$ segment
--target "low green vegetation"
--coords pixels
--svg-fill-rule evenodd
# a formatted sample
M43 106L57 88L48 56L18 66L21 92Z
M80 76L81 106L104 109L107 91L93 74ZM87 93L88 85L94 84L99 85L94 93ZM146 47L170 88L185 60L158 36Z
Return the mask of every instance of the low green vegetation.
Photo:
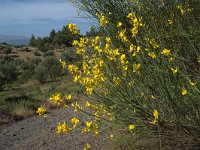
M71 34L72 33L68 30L67 26L63 26L62 30L57 32L53 29L50 33L49 36L42 38L38 37L37 39L33 34L31 37L29 44L29 46L35 47L39 48L37 49L43 53L47 52L49 50L53 50L59 48L67 47L71 47L72 45L72 41L81 37L81 35L79 34L75 35L75 36Z
M69 80L70 77L66 77L66 71L62 69L62 66L58 59L64 60L68 62L73 62L79 59L75 53L73 48L65 47L62 51L52 50L48 50L42 53L41 51L33 50L28 47L18 47L16 48L5 44L1 44L0 51L0 100L0 124L9 122L13 120L17 120L22 119L34 114L36 109L40 105L46 105L46 107L55 107L49 101L49 97L58 89L64 92L71 91L75 91L76 89L72 83ZM24 57L26 53L32 57ZM15 55L20 55L16 58Z

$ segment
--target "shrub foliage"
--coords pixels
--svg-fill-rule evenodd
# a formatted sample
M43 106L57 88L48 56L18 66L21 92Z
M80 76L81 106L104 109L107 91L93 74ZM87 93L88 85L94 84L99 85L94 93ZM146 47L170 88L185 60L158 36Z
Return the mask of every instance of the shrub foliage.
M82 37L79 41L75 40L72 44L77 47L75 52L82 56L82 67L72 64L68 65L69 72L73 75L74 81L81 84L86 94L91 98L96 100L96 102L103 103L109 111L113 114L115 123L127 126L132 129L136 127L135 131L137 136L146 131L153 131L152 136L159 136L159 146L167 147L169 143L166 142L166 138L164 134L167 130L171 131L174 130L187 135L192 139L199 142L200 128L200 119L199 115L200 109L200 66L200 49L199 44L200 31L199 26L200 20L198 15L200 7L200 2L196 0L181 0L175 1L169 0L157 0L153 1L135 0L132 1L128 0L111 0L107 1L103 0L77 0L72 2L81 9L87 11L90 16L98 19L104 35L100 37L96 36L91 40ZM71 33L76 33L70 25Z

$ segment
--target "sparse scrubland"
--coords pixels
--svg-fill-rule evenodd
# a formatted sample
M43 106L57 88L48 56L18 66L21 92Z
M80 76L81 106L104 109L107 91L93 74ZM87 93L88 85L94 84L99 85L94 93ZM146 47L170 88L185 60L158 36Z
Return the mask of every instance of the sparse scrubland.
M82 10L86 11L88 16L99 20L102 35L94 37L91 41L86 36L72 42L76 49L76 53L81 56L81 61L73 63L66 63L65 60L61 60L63 68L67 68L71 74L74 82L81 86L82 92L86 97L83 97L84 105L75 102L70 106L74 107L74 116L69 120L62 121L58 123L57 130L58 134L67 134L76 130L81 123L85 125L80 133L80 137L90 132L98 137L100 131L106 128L110 133L109 138L115 142L119 149L200 149L200 48L200 30L199 26L200 20L199 16L200 6L200 1L194 0L156 0L152 1L136 0L111 0L107 1L97 0L71 0L75 5ZM60 93L54 93L50 99L60 106L65 105L65 101L69 101L73 95L68 94L63 98ZM75 24L70 23L68 26L69 30L75 35L79 33ZM83 120L76 115L76 111L84 111L89 116ZM92 148L89 142L85 145L84 150ZM45 111L40 107L37 112L42 115Z
M54 93L56 90L60 90L64 92L72 91L76 91L76 87L69 81L69 76L66 77L66 72L62 69L62 65L59 60L61 58L68 62L73 62L79 59L76 54L73 47L67 47L68 45L62 46L62 48L55 46L52 50L48 47L47 52L40 48L42 47L47 44L47 43L37 40L38 43L44 43L40 45L41 47L19 46L14 46L4 43L0 44L0 124L8 123L12 121L17 120L23 119L34 114L37 107L42 104L47 108L52 107L52 108L57 107L51 102L49 100L50 95ZM70 38L71 34L69 30L70 35L66 34ZM48 38L51 39L51 37Z

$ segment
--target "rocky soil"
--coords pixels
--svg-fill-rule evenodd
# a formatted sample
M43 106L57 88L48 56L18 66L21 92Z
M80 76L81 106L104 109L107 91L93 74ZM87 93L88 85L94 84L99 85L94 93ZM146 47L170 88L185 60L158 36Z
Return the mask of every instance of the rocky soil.
M59 150L83 150L85 144L90 143L92 150L108 150L112 149L111 142L109 138L108 133L102 132L97 136L95 136L92 134L82 135L80 134L82 125L76 130L72 132L68 135L60 135L60 136L56 134L56 126L58 122L69 121L73 116L73 110L69 108L67 112L65 107L59 109L54 109L47 113L45 118L43 117L34 116L18 122L6 125L0 126L0 149L3 150L52 150L50 149ZM83 113L79 112L78 114L80 119L81 118L83 119L87 116Z

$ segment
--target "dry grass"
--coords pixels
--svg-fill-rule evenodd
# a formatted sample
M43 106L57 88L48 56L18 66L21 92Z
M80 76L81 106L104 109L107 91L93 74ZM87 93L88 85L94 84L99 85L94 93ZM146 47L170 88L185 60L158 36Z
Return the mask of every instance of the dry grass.
M16 105L18 106L15 106L13 110L10 111L12 112L10 112L12 116L15 120L22 119L30 116L34 114L34 112L29 108L25 106L21 105Z
M6 124L10 122L10 119L7 117L0 116L0 125Z
M31 47L27 48L29 49L28 53L27 51L22 51L21 48L13 48L11 54L9 54L9 56L17 58L20 58L25 60L33 58L37 57L35 56L34 54L34 50L35 52L36 48L32 48ZM42 56L36 56L39 57L40 57Z
M43 56L42 58L42 53L40 51L41 55L41 56L35 56L34 52L38 49L37 48L31 47L27 47L28 49L28 51L23 50L23 48L14 48L13 46L12 51L10 54L7 55L9 56L15 59L15 58L19 58L25 60L31 59L34 58L38 57L36 58L41 58L42 60ZM62 53L63 49L57 49L53 50L54 54L56 57L60 57L61 53ZM2 56L5 56L5 54L0 54L0 58ZM69 48L71 47L67 48L67 49L71 49Z

